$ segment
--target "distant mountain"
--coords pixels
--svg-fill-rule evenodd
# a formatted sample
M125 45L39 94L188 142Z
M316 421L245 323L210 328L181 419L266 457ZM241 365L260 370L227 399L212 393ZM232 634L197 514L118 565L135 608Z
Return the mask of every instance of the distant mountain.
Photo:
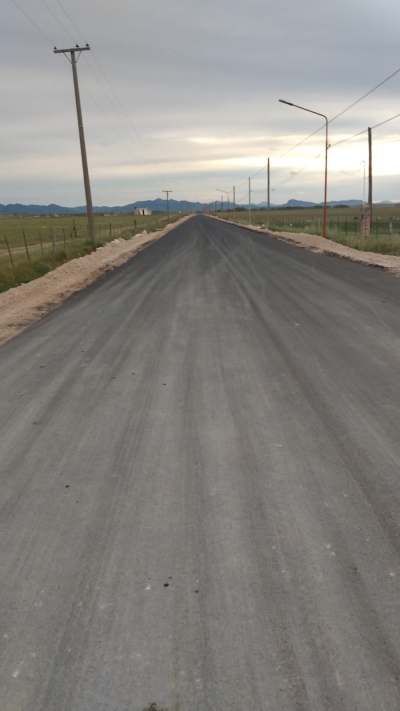
M323 207L323 202L318 203L314 202L309 202L291 199L284 205L278 207L285 208L304 208ZM326 206L334 207L339 205L343 206L354 207L362 205L362 200L351 200L333 201L328 201Z
M281 205L278 207L287 208L311 208L315 207L318 203L302 201L294 199L290 199L285 205Z
M45 205L34 205L12 204L0 205L0 215L33 215L82 214L86 213L86 206L70 207L65 207L55 204ZM158 198L154 200L141 200L122 206L97 206L93 208L95 213L132 213L136 207L148 208L155 212L167 212L167 203L165 199ZM204 208L208 208L208 204L170 199L169 204L170 212L202 212ZM324 203L318 203L292 199L281 205L271 204L271 209L294 209L322 207ZM331 207L340 206L356 207L362 205L362 200L344 200L340 201L329 201L327 205ZM251 204L251 210L266 209L268 203ZM389 201L382 201L374 205L393 205L397 204ZM236 206L246 209L249 205L245 204Z
M70 207L65 207L55 204L45 205L32 205L14 204L0 205L0 215L45 215L68 214L79 214L86 213L86 206ZM116 213L133 212L136 207L145 207L149 208L154 212L167 212L167 201L159 198L154 200L139 201L123 206L97 206L92 209L96 213ZM196 202L180 201L169 199L169 207L171 212L182 212L193 211L198 212L203 210L203 203Z

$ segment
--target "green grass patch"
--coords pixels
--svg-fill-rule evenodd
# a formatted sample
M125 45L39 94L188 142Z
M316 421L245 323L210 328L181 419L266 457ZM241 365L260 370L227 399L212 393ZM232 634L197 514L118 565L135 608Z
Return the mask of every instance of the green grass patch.
M2 292L19 285L33 280L44 275L64 263L78 257L83 256L93 251L93 246L89 243L77 246L73 249L71 248L67 251L61 249L53 253L48 251L43 254L36 250L32 252L31 259L28 260L25 253L21 252L17 253L13 256L13 265L11 265L10 259L3 256L0 257L0 292Z

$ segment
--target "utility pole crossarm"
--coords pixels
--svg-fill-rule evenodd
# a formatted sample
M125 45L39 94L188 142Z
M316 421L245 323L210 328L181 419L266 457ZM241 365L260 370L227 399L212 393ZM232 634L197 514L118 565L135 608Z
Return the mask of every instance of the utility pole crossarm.
M62 49L58 49L54 46L54 53L63 53L63 54L67 53L69 54L73 52L77 52L88 51L90 50L90 46L87 44L86 46L82 47L81 47L77 45L73 48Z

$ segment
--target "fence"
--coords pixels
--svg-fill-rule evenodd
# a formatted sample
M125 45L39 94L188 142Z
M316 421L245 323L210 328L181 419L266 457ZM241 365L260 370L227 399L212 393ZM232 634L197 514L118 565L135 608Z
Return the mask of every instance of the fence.
M32 279L44 274L65 261L90 253L95 247L89 240L88 226L84 218L76 219L62 218L58 220L44 217L39 222L42 226L37 229L37 218L9 218L0 220L0 230L3 225L3 235L0 234L0 292ZM150 232L164 227L168 222L168 216L161 214L135 218L126 215L123 221L117 222L113 219L96 221L96 246L100 246L117 238L127 239L144 230ZM171 215L170 222L179 219L182 215Z
M328 215L327 228L327 235L330 239L340 242L360 241L365 240L369 242L375 240L396 243L400 241L400 210L395 208L380 208L373 217L370 235L366 229L367 216L355 209L347 210L341 210L339 214L335 214L335 210ZM264 228L268 227L271 231L292 232L301 232L322 235L322 210L318 210L318 214L312 214L311 210L280 211L276 210L266 211L255 210L250 213L246 210L237 210L234 216L232 211L228 213L218 213L223 217L244 224L250 224ZM395 214L390 214L391 210Z

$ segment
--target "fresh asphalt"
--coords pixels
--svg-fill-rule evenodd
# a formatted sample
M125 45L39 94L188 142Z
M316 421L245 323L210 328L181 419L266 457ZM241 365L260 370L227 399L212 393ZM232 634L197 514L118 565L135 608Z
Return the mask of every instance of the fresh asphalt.
M170 711L396 711L400 710L400 279L386 272L310 251L199 215L194 217L0 348L0 711L141 711L153 704Z

